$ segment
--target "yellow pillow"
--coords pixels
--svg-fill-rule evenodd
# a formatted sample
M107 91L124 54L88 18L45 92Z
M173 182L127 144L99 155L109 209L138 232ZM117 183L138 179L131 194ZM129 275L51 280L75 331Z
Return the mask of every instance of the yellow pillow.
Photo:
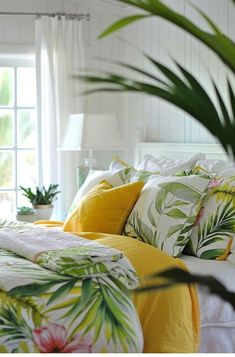
M115 234L121 234L125 223L135 203L138 198L145 183L139 182L126 184L115 188L106 181L102 181L88 192L81 200L76 208L66 220L63 227L63 230L69 232L73 231L76 232L97 232Z

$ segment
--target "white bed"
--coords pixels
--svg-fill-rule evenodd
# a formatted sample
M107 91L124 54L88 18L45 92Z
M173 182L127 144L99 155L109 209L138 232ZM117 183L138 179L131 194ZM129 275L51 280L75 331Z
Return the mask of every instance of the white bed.
M201 317L201 337L200 352L207 353L230 353L235 352L235 312L229 303L226 303L217 296L208 294L205 289L198 287ZM156 157L160 156L171 159L184 159L196 153L200 152L205 153L207 159L229 160L226 154L219 144L191 144L169 143L138 143L136 153L136 163L141 162L145 155L152 155ZM226 260L222 262L213 260L205 260L185 255L181 257L191 272L206 275L212 275L225 284L230 291L235 291L235 265Z

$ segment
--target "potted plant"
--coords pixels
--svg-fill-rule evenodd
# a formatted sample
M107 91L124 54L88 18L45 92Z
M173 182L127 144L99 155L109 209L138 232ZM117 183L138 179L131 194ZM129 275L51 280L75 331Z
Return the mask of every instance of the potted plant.
M30 207L24 206L20 206L22 207L17 207L17 213L16 218L18 221L31 222L35 221L36 219L36 210Z
M37 210L37 215L36 219L41 220L46 220L50 218L52 214L53 208L53 201L57 199L57 195L61 192L57 190L59 185L57 184L50 184L48 188L44 188L46 187L44 186L41 188L37 186L34 191L33 189L20 186L24 193L23 194L31 203L33 207Z

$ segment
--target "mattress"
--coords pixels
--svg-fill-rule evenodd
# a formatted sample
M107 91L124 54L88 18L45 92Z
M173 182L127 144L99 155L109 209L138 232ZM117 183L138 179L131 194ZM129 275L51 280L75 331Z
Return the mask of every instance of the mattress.
M201 335L200 352L205 353L230 353L235 352L235 312L230 304L216 296L208 293L206 288L198 286L198 290L201 316ZM187 266L189 270L193 273L204 275L209 275L213 276L223 283L230 291L235 291L235 265L227 261L204 260L199 258L184 255L180 256Z

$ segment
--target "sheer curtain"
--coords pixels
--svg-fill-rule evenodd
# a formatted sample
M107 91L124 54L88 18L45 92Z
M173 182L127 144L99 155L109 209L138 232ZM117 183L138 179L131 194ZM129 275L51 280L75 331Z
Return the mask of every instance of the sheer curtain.
M84 51L82 37L81 21L73 19L66 19L65 16L57 17L42 16L35 20L35 41L37 90L40 142L40 156L39 163L41 175L40 184L47 185L51 183L58 183L61 191L60 198L55 203L53 218L63 219L73 195L76 181L76 154L71 152L66 153L58 150L62 141L68 119L69 113L77 113L83 111L83 103L79 100L78 93L80 90L76 81L71 79L71 74L84 65Z

